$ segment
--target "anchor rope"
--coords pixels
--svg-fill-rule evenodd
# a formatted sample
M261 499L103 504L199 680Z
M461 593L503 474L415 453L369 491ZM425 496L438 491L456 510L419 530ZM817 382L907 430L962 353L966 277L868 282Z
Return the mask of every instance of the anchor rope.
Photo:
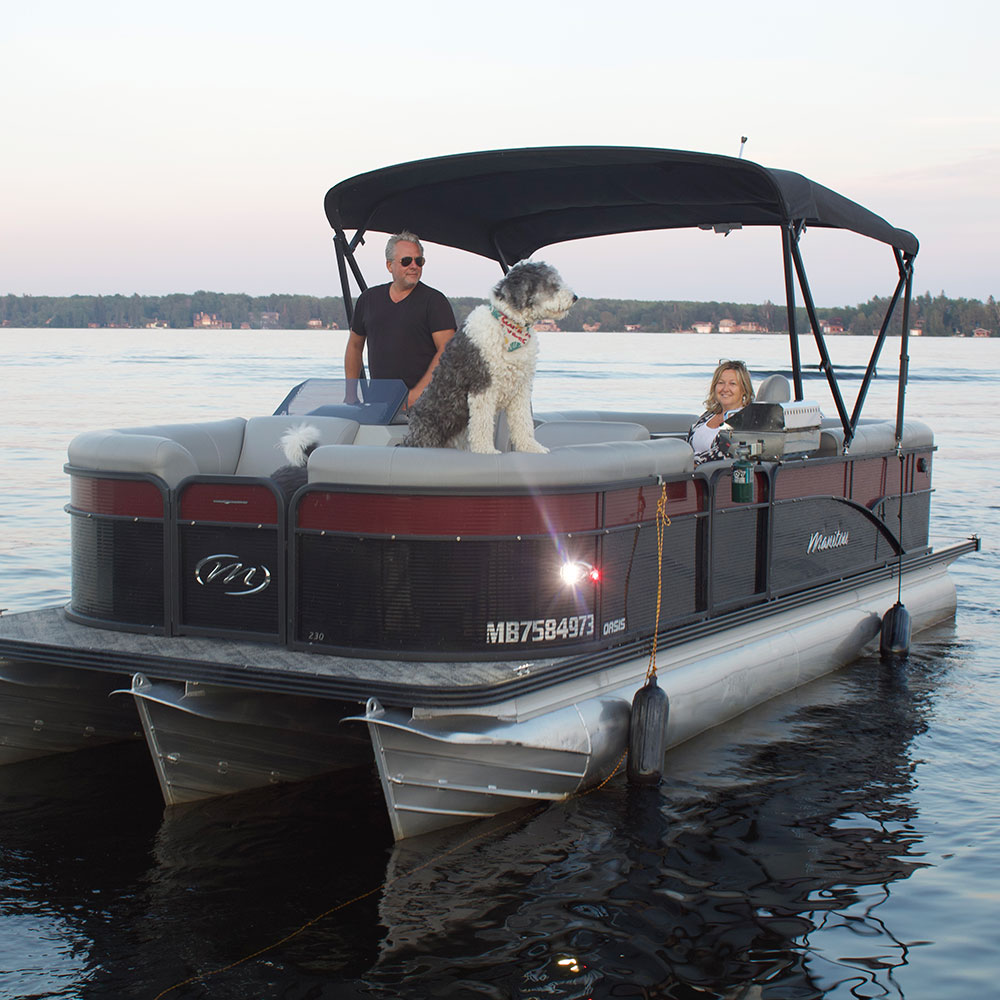
M428 860L351 898L336 904L275 941L224 966L192 976L161 991L153 1000L160 1000L168 994L183 987L235 969L239 966L281 946L332 914L366 898L405 879L430 866L456 851L488 836L495 835L523 821L523 814L502 825L490 828L466 839L439 853Z
M594 792L599 791L609 782L613 779L620 769L628 754L628 749L627 747L619 759L615 767L601 783L581 793L581 797Z
M667 511L667 484L663 482L656 510L657 570L657 590L653 637L649 664L646 675L647 682L657 676L656 657L662 596L662 578L663 544L665 528L671 524Z

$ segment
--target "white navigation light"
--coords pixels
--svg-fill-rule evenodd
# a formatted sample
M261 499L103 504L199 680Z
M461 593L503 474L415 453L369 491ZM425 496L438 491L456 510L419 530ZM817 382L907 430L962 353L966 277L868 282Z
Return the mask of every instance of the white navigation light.
M581 561L570 561L563 563L560 572L561 578L566 585L573 586L589 581L595 583L599 582L601 575L599 570L587 562Z

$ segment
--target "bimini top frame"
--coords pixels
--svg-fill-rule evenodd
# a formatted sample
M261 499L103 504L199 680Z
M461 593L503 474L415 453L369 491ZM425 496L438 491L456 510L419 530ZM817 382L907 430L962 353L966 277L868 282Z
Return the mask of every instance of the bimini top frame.
M431 242L471 252L497 261L504 270L545 246L586 237L662 229L695 227L725 232L747 226L775 226L781 229L792 369L796 400L803 398L795 313L796 278L848 444L853 436L896 305L903 296L903 331L896 436L901 441L907 360L906 350L913 261L920 246L915 236L835 192L794 172L766 168L745 159L686 151L623 147L546 147L469 153L409 162L358 175L333 186L325 197L325 212L334 232L341 282L349 318L353 316L348 268L361 290L366 287L354 254L369 229L390 234L407 228ZM893 253L899 276L852 413L847 412L817 319L799 247L800 236L807 227L845 229L886 244Z

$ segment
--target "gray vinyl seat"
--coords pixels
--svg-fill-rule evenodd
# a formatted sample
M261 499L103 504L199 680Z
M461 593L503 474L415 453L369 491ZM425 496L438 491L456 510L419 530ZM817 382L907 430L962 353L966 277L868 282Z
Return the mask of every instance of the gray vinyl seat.
M792 398L791 386L787 378L779 374L772 374L761 381L755 396L756 402L766 402L779 403L790 402Z
M308 459L309 484L364 486L388 486L404 488L498 487L502 488L588 486L659 475L681 475L693 471L693 454L687 443L671 438L574 444L555 448L548 454L514 452L486 455L450 448L432 449L331 445L317 448Z
M234 472L237 476L267 476L286 463L281 444L281 437L289 429L303 425L315 427L319 433L320 444L350 444L354 442L359 426L357 421L343 417L309 415L305 416L262 416L250 418L246 423L241 450Z
M344 444L353 442L359 426L356 421L338 417L266 417L239 418L191 423L90 431L77 435L68 447L69 465L90 470L156 475L172 488L186 478L201 475L235 475L247 477L267 476L286 463L280 440L286 429L306 422L319 429L321 444Z
M641 423L619 421L585 420L554 420L541 423L535 429L536 440L545 447L556 448L581 444L594 444L606 442L650 440L649 429Z

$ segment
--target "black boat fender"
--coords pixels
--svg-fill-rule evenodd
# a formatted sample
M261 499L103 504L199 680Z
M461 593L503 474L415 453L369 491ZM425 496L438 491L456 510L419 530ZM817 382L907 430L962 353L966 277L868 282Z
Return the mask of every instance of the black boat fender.
M669 713L669 697L657 683L654 673L636 693L633 699L629 729L629 738L627 764L627 776L630 784L645 785L655 785L661 781L666 749L666 738Z
M898 601L884 614L881 625L880 648L880 658L885 661L902 660L907 658L909 649L911 626L911 617L904 605Z

